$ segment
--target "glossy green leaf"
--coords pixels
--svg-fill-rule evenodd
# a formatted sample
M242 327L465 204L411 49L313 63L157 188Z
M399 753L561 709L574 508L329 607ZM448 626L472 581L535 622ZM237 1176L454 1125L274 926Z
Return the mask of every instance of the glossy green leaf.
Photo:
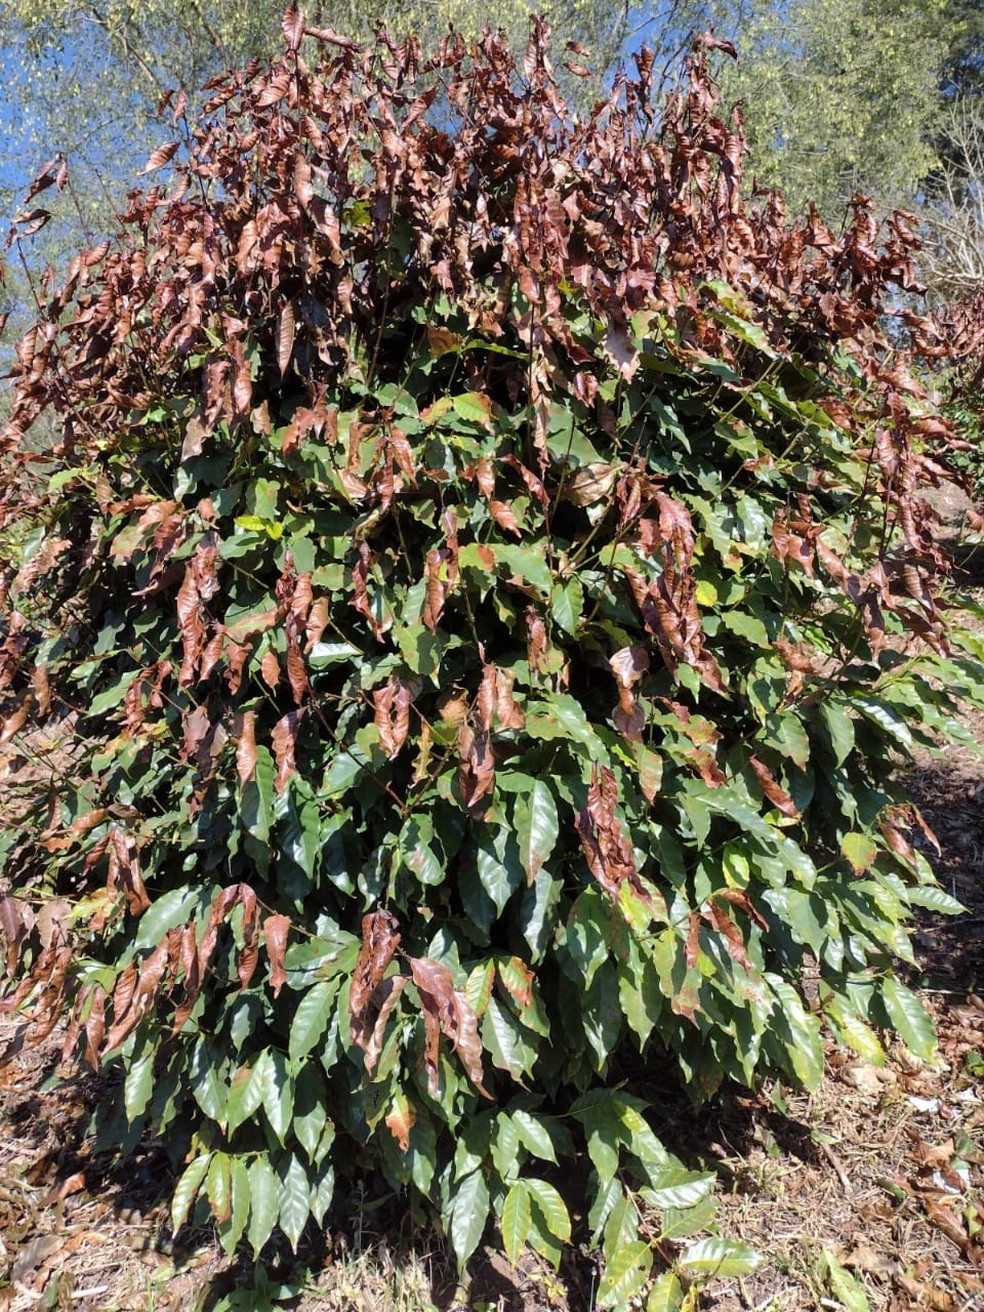
M716 1236L709 1236L688 1246L678 1259L678 1268L688 1276L710 1275L720 1278L749 1275L762 1264L762 1256L744 1243Z
M514 821L521 860L529 883L533 883L554 850L559 834L559 825L556 802L550 787L542 780L536 779L528 796L517 796L514 808Z
M911 1052L922 1060L932 1060L936 1050L936 1036L932 1019L917 995L900 983L892 974L882 981L881 994L890 1022Z
M172 1227L175 1232L181 1229L188 1217L189 1211L205 1179L211 1159L212 1153L200 1153L193 1158L184 1169L173 1192L170 1211Z
M280 1172L280 1179L282 1189L279 1214L279 1226L290 1243L292 1248L296 1252L298 1242L310 1215L310 1187L306 1169L297 1157L290 1155L285 1160Z
M562 1243L568 1243L571 1233L570 1217L566 1205L556 1188L545 1181L535 1178L525 1178L524 1184L531 1199L542 1215L550 1234Z
M282 1183L267 1154L261 1153L251 1162L248 1168L250 1203L250 1214L248 1228L248 1240L255 1258L259 1256L262 1249L271 1236L276 1225L280 1210Z
M598 1284L596 1302L599 1308L621 1309L627 1307L630 1301L642 1292L649 1278L653 1261L653 1254L650 1245L642 1240L634 1240L622 1246L606 1263Z
M661 1274L652 1285L646 1304L646 1312L680 1312L684 1296L684 1290L677 1275L671 1271L666 1271Z
M500 1225L504 1249L511 1264L515 1267L527 1241L531 1223L531 1208L529 1195L524 1182L520 1180L515 1182L510 1188L504 1201Z
M296 1067L321 1041L334 1010L339 984L334 980L323 980L314 984L306 991L298 1004L290 1031L289 1046L289 1056L292 1067Z
M477 1247L485 1229L489 1211L489 1191L481 1171L476 1169L457 1186L451 1202L449 1234L459 1268L463 1270Z

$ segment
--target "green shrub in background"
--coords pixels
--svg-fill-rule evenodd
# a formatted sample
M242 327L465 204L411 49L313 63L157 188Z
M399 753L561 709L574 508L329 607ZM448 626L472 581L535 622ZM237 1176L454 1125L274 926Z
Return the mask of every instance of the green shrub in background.
M365 52L289 11L280 61L215 81L197 124L175 103L176 135L150 158L166 180L131 196L118 241L80 256L19 350L13 413L4 444L3 524L33 527L5 585L4 737L53 720L85 746L85 768L53 783L25 829L4 838L14 888L0 905L12 1006L31 1007L38 1033L69 1016L66 1053L123 1073L116 1105L101 1108L101 1141L129 1152L148 1132L163 1138L180 1164L173 1223L212 1212L225 1248L298 1238L360 1179L432 1203L464 1266L485 1235L516 1261L527 1244L556 1263L572 1232L571 1158L586 1149L583 1235L608 1261L598 1306L621 1307L650 1280L656 1244L683 1275L743 1269L748 1252L710 1234L712 1177L683 1168L651 1130L654 1081L674 1071L696 1097L770 1073L811 1086L822 1074L820 1019L800 993L807 967L834 1035L876 1062L884 1026L924 1058L934 1049L929 1017L891 968L912 955L905 927L915 906L955 911L911 839L921 820L893 786L893 758L953 726L953 700L980 686L980 665L954 653L934 594L941 567L917 492L933 472L919 453L920 434L939 425L880 316L886 291L908 281L909 232L899 218L879 229L859 199L846 232L784 221L778 197L745 204L740 122L721 119L701 44L685 91L657 117L648 99L649 58L586 121L571 117L554 87L541 25L519 66L493 34L470 50L451 37L433 58L383 37ZM22 433L54 411L61 440L41 456L21 448ZM681 1285L667 1272L658 1287L671 1307Z

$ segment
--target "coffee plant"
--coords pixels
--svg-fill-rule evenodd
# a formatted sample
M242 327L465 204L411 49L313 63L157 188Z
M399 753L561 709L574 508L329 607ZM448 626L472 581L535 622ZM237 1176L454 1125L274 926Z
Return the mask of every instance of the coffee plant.
M6 1000L38 1037L67 1018L64 1057L121 1074L99 1115L99 1142L126 1152L155 1135L179 1163L172 1221L212 1215L225 1248L261 1250L276 1230L293 1244L360 1180L435 1209L463 1267L485 1237L516 1262L528 1245L556 1264L573 1233L608 1259L597 1306L623 1307L669 1257L658 1291L675 1307L684 1277L746 1269L750 1254L713 1234L712 1177L674 1159L652 1128L670 1075L699 1097L770 1074L811 1087L822 1076L821 1014L836 1039L878 1062L886 1027L923 1059L934 1047L929 1017L892 968L913 958L906 927L915 908L960 910L935 884L924 850L933 837L894 783L900 756L958 731L952 708L983 686L973 640L950 632L938 598L946 567L919 492L941 472L923 445L946 436L912 363L933 350L933 324L900 305L915 241L902 215L878 224L859 195L844 231L786 219L778 195L747 196L740 116L723 117L706 63L716 39L699 42L680 92L655 111L648 52L587 117L576 116L557 91L542 23L518 63L494 33L469 49L452 34L433 56L383 35L367 50L289 10L281 59L213 80L198 119L174 96L175 134L147 162L165 180L129 193L118 237L77 255L62 286L39 287L39 321L17 346L12 413L3 440L0 528L14 556L3 577L2 736L57 752L47 783L4 839ZM54 416L54 438L38 451L24 437ZM16 243L44 218L36 208L11 235ZM31 190L61 185L54 167Z

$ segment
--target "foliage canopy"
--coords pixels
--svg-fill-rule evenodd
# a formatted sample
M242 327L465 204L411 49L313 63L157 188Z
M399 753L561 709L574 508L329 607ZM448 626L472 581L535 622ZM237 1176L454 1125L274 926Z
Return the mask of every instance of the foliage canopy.
M912 957L905 926L914 906L956 911L911 840L921 818L893 789L892 755L947 730L953 698L982 686L977 660L955 651L934 592L943 567L918 490L937 474L921 443L944 433L900 346L939 351L932 324L908 312L886 333L887 297L910 282L911 234L898 216L879 227L860 200L839 238L818 217L788 227L778 198L745 202L741 121L721 118L702 43L662 117L651 105L651 55L586 120L572 115L555 86L541 23L518 67L501 37L445 38L434 57L383 36L367 50L288 11L281 58L213 81L199 121L174 100L175 135L150 156L161 182L130 195L121 238L80 254L19 347L13 415L3 440L2 528L20 556L4 579L6 637L0 652L5 739L47 719L76 734L86 755L2 841L18 887L0 902L10 1006L32 1007L37 1032L71 1017L65 1055L123 1070L117 1105L102 1108L102 1141L131 1148L143 1132L164 1133L181 1163L173 1220L210 1209L228 1249L322 1222L337 1178L383 1177L434 1204L463 1264L492 1224L513 1261L527 1243L555 1262L571 1234L570 1195L553 1165L587 1148L587 1229L610 1261L598 1306L621 1307L647 1283L654 1255L630 1195L635 1190L660 1216L652 1231L690 1274L752 1259L711 1234L711 1178L672 1159L647 1122L656 1065L678 1070L696 1097L770 1071L810 1085L821 1075L820 1025L799 987L809 965L834 1034L876 1061L883 1025L925 1057L934 1045L928 1017L890 963ZM39 454L24 444L32 424L54 412L60 440Z

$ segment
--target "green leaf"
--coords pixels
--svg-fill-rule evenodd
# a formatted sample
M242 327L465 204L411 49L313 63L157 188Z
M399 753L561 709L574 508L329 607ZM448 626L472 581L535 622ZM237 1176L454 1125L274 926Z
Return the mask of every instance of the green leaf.
M284 1144L292 1120L294 1096L293 1081L289 1074L285 1057L280 1052L270 1052L270 1059L264 1067L262 1089L262 1105L271 1127L280 1143Z
M823 1253L823 1258L827 1268L827 1281L831 1291L847 1312L870 1312L869 1299L856 1277L847 1270L826 1248Z
M932 1060L936 1050L936 1037L932 1019L920 1000L911 990L900 984L893 975L889 975L882 981L881 996L890 1022L910 1051L917 1057L924 1060Z
M568 1243L571 1233L571 1223L567 1208L557 1189L545 1181L535 1178L527 1178L524 1182L533 1203L539 1208L549 1233L562 1243Z
M488 396L483 393L471 391L449 398L455 413L462 419L485 426L489 424L491 417L491 404Z
M663 1209L673 1207L684 1209L694 1207L713 1192L717 1176L711 1173L693 1172L681 1166L671 1166L654 1173L651 1186L644 1190L645 1200L653 1206Z
M910 906L920 906L928 908L938 914L951 915L964 914L967 909L961 903L938 887L930 885L924 885L919 887L907 888L905 892L905 898Z
M648 1280L652 1268L653 1254L649 1244L637 1239L621 1245L606 1264L597 1288L596 1302L599 1308L621 1309L627 1307L630 1301L640 1293Z
M586 1135L588 1152L603 1187L607 1186L617 1173L619 1162L619 1145L621 1137L620 1125L608 1102L598 1101L575 1113L583 1126Z
M524 1182L521 1180L514 1183L507 1194L503 1207L501 1221L501 1230L504 1248L509 1262L515 1267L524 1248L529 1234L531 1222L531 1208L529 1195Z
M536 1058L536 1051L527 1038L529 1033L495 997L490 999L481 1029L483 1045L490 1054L494 1065L511 1074L518 1082L531 1070Z
M185 923L194 909L202 904L202 894L200 889L193 887L183 887L168 891L155 901L140 917L134 941L134 950L139 951L158 946L169 930Z
M851 864L857 874L867 871L877 858L879 849L870 837L862 833L852 832L845 835L841 843L841 851Z
M679 1312L683 1301L684 1291L677 1275L671 1271L666 1271L657 1278L650 1291L646 1306L646 1312Z
M677 1268L689 1276L712 1275L722 1278L749 1275L761 1265L762 1256L743 1243L714 1236L698 1240L689 1246L678 1259Z
M310 1187L306 1170L297 1157L291 1154L281 1172L282 1193L280 1202L279 1221L280 1227L296 1253L298 1242L310 1215Z
M693 1236L710 1228L714 1222L717 1206L715 1197L712 1193L695 1205L687 1208L667 1207L663 1213L660 1234L660 1239L679 1240Z
M128 1119L132 1124L146 1109L152 1096L154 1085L154 1065L156 1050L150 1047L129 1065L124 1082L124 1108Z
M520 1143L535 1156L557 1164L557 1159L553 1143L549 1134L543 1124L527 1111L517 1110L512 1115L512 1122L516 1129Z
M322 1225L325 1214L332 1201L334 1192L334 1172L331 1165L324 1166L311 1188L310 1201L310 1210L317 1224Z
M178 1181L171 1201L171 1218L173 1230L177 1232L185 1223L191 1206L197 1195L206 1176L212 1155L210 1152L195 1157L187 1166Z
M484 1232L489 1210L489 1192L481 1170L477 1170L466 1176L457 1189L451 1202L450 1238L458 1263L459 1269L463 1270L474 1252Z
M556 623L569 635L576 636L580 626L584 606L583 589L578 579L574 578L564 584L556 584L551 591L551 613Z
M213 1154L205 1182L207 1195L213 1215L221 1225L231 1216L231 1160L228 1154L218 1152Z
M868 720L878 725L905 748L909 751L914 749L915 743L910 730L904 718L892 707L877 699L869 697L855 697L854 703Z
M245 1163L240 1156L232 1156L230 1166L231 1202L231 1216L221 1231L221 1238L224 1251L228 1254L234 1253L246 1229L250 1210L250 1191L248 1171Z
M309 988L299 1002L290 1031L289 1044L289 1057L292 1068L297 1069L302 1060L319 1044L334 1011L339 984L337 979L319 981Z
M279 1214L281 1193L281 1182L268 1157L265 1153L257 1156L248 1168L249 1189L251 1206L248 1233L248 1238L254 1257L258 1258L263 1247L272 1235Z
M559 826L556 802L552 791L542 779L536 779L528 796L518 795L514 804L513 817L521 859L529 884L533 883L551 854L558 839Z
M764 976L778 1002L773 1014L774 1028L784 1045L790 1065L806 1088L812 1089L818 1086L823 1076L823 1055L819 1021L806 1013L795 989L787 982L772 974Z
M269 1050L264 1050L252 1068L244 1067L237 1071L233 1078L226 1101L225 1110L225 1123L227 1132L230 1137L239 1126L252 1117L262 1104L265 1079L265 1068L270 1059Z
M855 743L855 729L853 720L847 711L837 703L829 700L823 700L820 705L820 711L833 749L836 765L840 768L854 749Z
M305 1064L296 1077L293 1132L312 1163L319 1164L331 1142L331 1136L324 1134L328 1121L326 1106L327 1092L324 1082L317 1069L310 1064Z
M491 1152L493 1165L503 1179L508 1180L515 1178L519 1170L519 1134L510 1114L502 1111L496 1118L496 1132L491 1145Z
M210 1041L201 1038L195 1045L188 1070L190 1088L196 1102L207 1117L216 1122L225 1123L228 1093L217 1057L216 1046Z

